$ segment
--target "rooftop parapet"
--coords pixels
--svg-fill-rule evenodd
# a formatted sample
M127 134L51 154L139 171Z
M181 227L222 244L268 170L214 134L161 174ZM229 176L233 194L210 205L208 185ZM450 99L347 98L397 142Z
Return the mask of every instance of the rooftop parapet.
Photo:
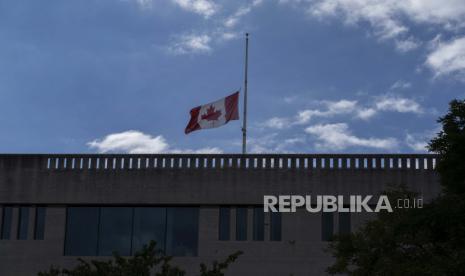
M258 170L265 169L284 170L288 169L305 170L364 170L368 169L385 170L434 170L439 155L429 154L248 154L244 155L240 154L0 154L0 169L19 169L23 168L43 170L112 170L116 171L123 170L171 170L175 169L192 170L213 169L220 170L225 169Z

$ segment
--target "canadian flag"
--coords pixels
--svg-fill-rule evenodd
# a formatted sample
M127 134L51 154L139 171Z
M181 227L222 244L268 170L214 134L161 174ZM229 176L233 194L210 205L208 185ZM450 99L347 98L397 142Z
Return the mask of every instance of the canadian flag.
M201 129L215 128L223 125L227 123L231 120L239 120L238 109L238 105L239 91L238 91L230 95L217 101L193 108L190 112L191 117L189 122L185 129L185 133L187 134L193 131Z

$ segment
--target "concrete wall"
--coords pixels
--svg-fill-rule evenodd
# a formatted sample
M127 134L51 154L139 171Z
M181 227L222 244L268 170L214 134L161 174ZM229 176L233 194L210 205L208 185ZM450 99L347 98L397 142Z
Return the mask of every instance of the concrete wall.
M48 204L44 241L33 240L34 210L30 211L29 233L27 241L15 241L15 229L12 229L12 240L0 240L0 275L31 275L52 265L69 266L75 263L75 257L63 256L66 210L67 204L128 205L201 205L199 220L199 256L195 258L176 258L175 261L192 272L198 271L199 262L222 258L237 250L246 252L229 270L229 275L321 275L332 259L322 250L327 244L321 240L321 214L310 214L303 210L290 214L283 214L282 242L269 241L269 216L265 217L265 241L252 241L252 209L249 210L249 241L218 241L218 205L260 205L263 200L263 195L296 194L304 195L309 194L357 195L378 194L390 184L404 184L416 191L427 200L439 194L438 176L433 169L436 157L431 155L249 155L247 161L240 155L1 155L0 159L0 204L21 205ZM365 214L351 214L353 230L371 215ZM16 207L13 213L13 228L17 226L18 213ZM231 238L234 236L234 208L231 217ZM337 232L338 220L335 214L335 231Z

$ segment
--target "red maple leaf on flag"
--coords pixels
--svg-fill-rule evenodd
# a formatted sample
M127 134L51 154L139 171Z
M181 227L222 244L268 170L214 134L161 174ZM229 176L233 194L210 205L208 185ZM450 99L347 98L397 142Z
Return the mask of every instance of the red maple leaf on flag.
M221 116L221 112L220 110L216 110L215 112L215 107L212 105L210 105L210 106L205 114L201 115L201 119L204 120L210 121L214 121L219 120L217 119Z

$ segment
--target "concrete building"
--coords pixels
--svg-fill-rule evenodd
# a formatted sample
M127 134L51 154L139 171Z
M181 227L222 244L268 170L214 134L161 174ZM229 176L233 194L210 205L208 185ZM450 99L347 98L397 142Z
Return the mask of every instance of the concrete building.
M1 220L0 261L0 275L35 275L51 266L72 267L78 255L87 258L104 258L114 250L128 256L150 239L155 239L162 250L177 257L173 260L194 276L200 263L220 259L240 249L245 252L228 271L228 275L322 275L332 260L323 250L332 234L353 231L371 215L366 213L309 213L300 208L296 213L263 213L263 195L377 195L391 184L404 184L419 193L425 201L439 194L438 174L433 170L437 157L433 155L348 154L318 155L289 154L271 155L174 155L7 155L0 155L0 216Z

